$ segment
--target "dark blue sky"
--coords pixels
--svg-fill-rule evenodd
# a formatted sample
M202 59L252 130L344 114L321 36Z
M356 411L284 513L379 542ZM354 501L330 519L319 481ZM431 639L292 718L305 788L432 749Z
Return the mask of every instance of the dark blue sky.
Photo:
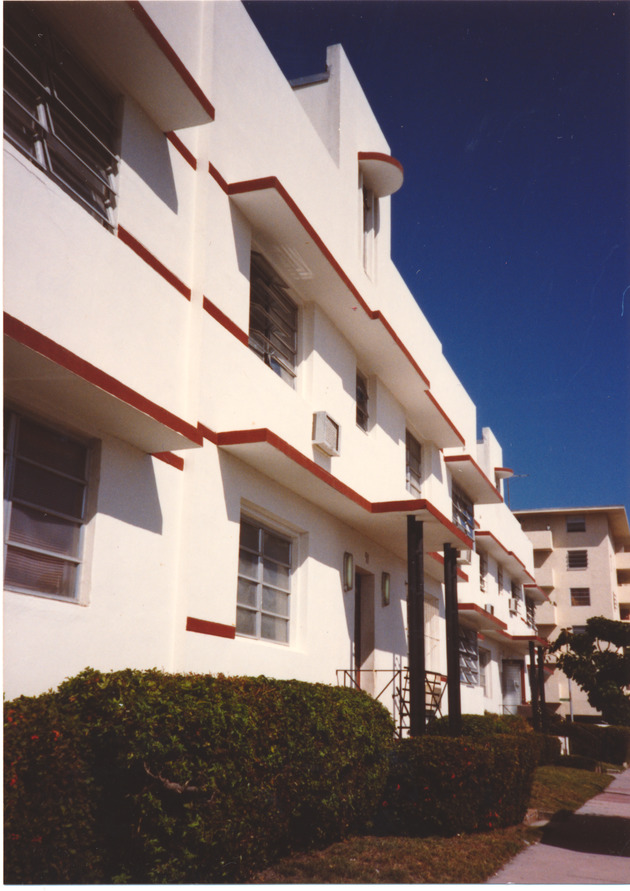
M444 353L477 405L479 426L491 426L503 446L505 463L523 476L511 482L512 508L630 504L630 264L629 260L630 4L614 2L460 2L416 0L254 0L245 6L288 79L324 71L326 46L341 42L396 158L405 168L405 185L392 199L394 261L444 345Z

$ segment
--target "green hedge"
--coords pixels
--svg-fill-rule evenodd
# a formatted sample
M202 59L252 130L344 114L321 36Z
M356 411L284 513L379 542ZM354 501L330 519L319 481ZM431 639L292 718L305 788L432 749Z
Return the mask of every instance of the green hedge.
M567 721L555 721L551 731L561 736L567 736L569 740L570 751L572 755L578 755L608 763L621 765L630 761L630 727L616 726L603 726Z
M506 734L533 733L532 728L522 716L516 715L502 715L487 713L482 715L474 714L465 714L461 716L461 731L459 735L469 738L484 738L497 734ZM428 727L428 733L435 735L449 735L449 718L447 716L433 720Z
M390 775L376 823L379 833L413 836L446 835L486 830L515 824L523 821L529 801L537 757L528 735L497 735L480 740L433 736L401 740L390 754Z
M333 840L366 826L383 794L394 727L387 711L364 693L321 685L261 678L234 678L127 671L104 674L89 669L50 694L16 700L5 705L5 883L171 883L244 881L256 869L286 852Z

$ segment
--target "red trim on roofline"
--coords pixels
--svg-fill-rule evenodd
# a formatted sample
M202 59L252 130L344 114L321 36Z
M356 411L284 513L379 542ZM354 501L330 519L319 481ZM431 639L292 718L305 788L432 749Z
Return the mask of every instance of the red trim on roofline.
M377 152L370 152L358 151L358 161L364 160L368 161L370 160L381 161L390 164L395 167L404 175L403 165L394 157L385 153Z
M461 455L454 455L444 456L445 463L451 463L466 462L472 464L475 469L492 488L503 502L503 499L499 491L472 456L468 454Z
M187 617L186 622L186 630L189 631L230 639L234 639L236 635L235 626L200 619L191 617Z
M129 247L155 271L159 274L188 300L191 300L191 290L154 255L150 252L133 236L123 227L119 224L117 232L118 238Z
M164 36L157 25L143 7L139 0L127 0L127 4L135 16L176 70L182 79L212 120L216 117L214 107L201 88Z
M54 362L69 371L140 411L162 424L198 444L202 444L202 435L196 427L138 393L117 379L93 365L21 321L4 312L4 333L12 339Z
M192 168L193 170L197 170L197 161L195 157L176 134L172 131L169 131L164 134L174 147Z
M425 390L425 394L430 400L452 429L460 440L463 446L465 444L465 440L461 433L455 426L430 390Z

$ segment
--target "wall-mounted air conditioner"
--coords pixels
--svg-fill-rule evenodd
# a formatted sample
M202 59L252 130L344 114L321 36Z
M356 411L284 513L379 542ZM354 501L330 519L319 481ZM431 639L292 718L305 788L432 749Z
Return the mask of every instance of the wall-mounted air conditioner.
M484 607L485 611L490 614L493 615L495 610L493 604L489 603L486 603Z
M472 560L471 553L471 549L465 549L458 551L457 563L461 565L470 565Z
M518 610L519 600L515 598L510 598L509 601L509 608L510 612L514 613L518 612Z
M327 413L323 412L314 412L313 420L312 443L328 455L337 457L340 453L340 425L335 422Z

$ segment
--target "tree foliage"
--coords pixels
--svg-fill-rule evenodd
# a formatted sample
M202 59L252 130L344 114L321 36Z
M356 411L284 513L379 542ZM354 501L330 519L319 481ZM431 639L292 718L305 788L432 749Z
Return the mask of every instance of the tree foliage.
M588 618L585 632L576 633L563 629L549 651L556 654L556 665L587 694L590 705L599 711L606 722L616 725L630 725L630 623L611 620L600 616Z

